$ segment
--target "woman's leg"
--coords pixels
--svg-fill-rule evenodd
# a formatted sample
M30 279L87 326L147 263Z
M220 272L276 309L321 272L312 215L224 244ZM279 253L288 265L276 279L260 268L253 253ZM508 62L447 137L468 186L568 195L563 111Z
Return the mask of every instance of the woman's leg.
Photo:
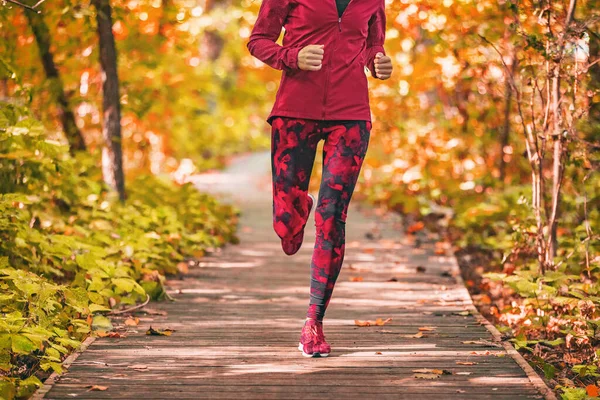
M328 122L324 123L323 134L325 141L323 148L323 173L315 215L316 239L311 265L310 305L306 316L317 320L322 320L332 295L334 285L341 269L345 250L345 226L349 204L355 187L368 146L370 135L371 125L370 121L345 121L332 123Z
M310 211L308 193L308 186L315 158L317 145L320 139L316 121L282 117L277 117L272 121L271 158L273 189L273 226L277 235L282 239L282 243L291 241L299 237L307 222Z

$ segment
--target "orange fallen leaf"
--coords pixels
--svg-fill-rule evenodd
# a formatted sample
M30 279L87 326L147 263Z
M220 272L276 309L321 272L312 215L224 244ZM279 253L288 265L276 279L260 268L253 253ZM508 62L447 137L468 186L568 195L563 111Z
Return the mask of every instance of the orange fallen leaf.
M377 318L376 321L366 320L365 321L355 320L355 325L362 327L371 326L380 326L384 325L389 322L392 321L392 318L386 318L388 319L384 320L381 318Z
M109 388L106 386L95 385L86 386L89 388L88 391L105 391Z
M132 317L125 319L125 325L130 326L137 326L139 323L139 318L130 318Z
M128 336L123 334L122 334L119 332L112 331L110 332L102 331L98 331L95 333L99 336L98 337L118 338L124 338Z
M437 255L444 255L446 254L446 250L443 248L439 248L439 247L435 249L434 253Z
M374 354L379 355L383 354L381 353L383 352L379 352L379 351Z
M419 327L418 330L421 331L433 331L437 329L436 327L425 326L423 327Z
M598 397L599 395L599 390L598 386L591 384L586 386L586 391L588 396L591 397Z
M178 271L182 274L188 274L189 272L189 267L187 262L179 262L177 265L177 267Z
M361 282L363 281L363 277L361 276L355 276L357 277L352 277L351 276L350 281L355 282Z
M477 362L463 361L465 362L461 361L457 361L456 364L459 365L466 365L470 366L472 365L476 365L478 364Z
M421 230L423 229L425 225L424 224L422 221L420 221L413 224L407 228L407 233L411 234Z
M451 371L443 369L419 369L415 370L411 370L413 371L411 372L428 374L447 375L451 375L452 373Z
M374 253L374 248L367 248L363 249L363 252L366 253L370 253L368 254Z

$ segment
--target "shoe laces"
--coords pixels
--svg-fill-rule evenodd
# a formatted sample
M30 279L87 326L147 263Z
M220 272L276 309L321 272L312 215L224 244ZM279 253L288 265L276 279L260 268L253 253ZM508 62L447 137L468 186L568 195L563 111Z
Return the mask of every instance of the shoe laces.
M322 328L321 327L318 323L315 323L308 326L308 332L310 335L310 339L314 344L318 344L324 341L325 340Z

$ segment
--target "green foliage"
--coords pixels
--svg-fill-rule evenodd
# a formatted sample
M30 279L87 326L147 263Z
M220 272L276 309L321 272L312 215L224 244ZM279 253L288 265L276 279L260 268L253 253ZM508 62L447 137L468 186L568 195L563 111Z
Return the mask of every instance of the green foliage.
M90 155L83 154L73 159L63 145L47 138L44 128L26 109L13 105L0 105L0 309L0 367L1 375L0 396L7 398L27 396L40 382L33 373L37 371L61 371L61 359L76 347L93 330L112 330L112 325L104 313L121 304L131 304L145 300L147 295L154 299L163 299L166 295L163 286L165 274L176 272L176 261L200 255L207 249L238 241L235 232L238 211L230 205L221 205L211 196L200 193L190 184L179 186L152 176L139 176L129 182L130 195L126 203L118 202L102 183L101 174Z

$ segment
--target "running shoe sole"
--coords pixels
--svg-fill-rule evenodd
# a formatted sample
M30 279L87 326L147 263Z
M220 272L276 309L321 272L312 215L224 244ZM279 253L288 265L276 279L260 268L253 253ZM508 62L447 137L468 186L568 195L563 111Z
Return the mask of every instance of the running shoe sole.
M302 343L299 343L298 350L300 350L301 351L303 356L308 358L315 357L326 357L330 354L328 353L322 353L316 352L312 354L309 354L304 352Z

